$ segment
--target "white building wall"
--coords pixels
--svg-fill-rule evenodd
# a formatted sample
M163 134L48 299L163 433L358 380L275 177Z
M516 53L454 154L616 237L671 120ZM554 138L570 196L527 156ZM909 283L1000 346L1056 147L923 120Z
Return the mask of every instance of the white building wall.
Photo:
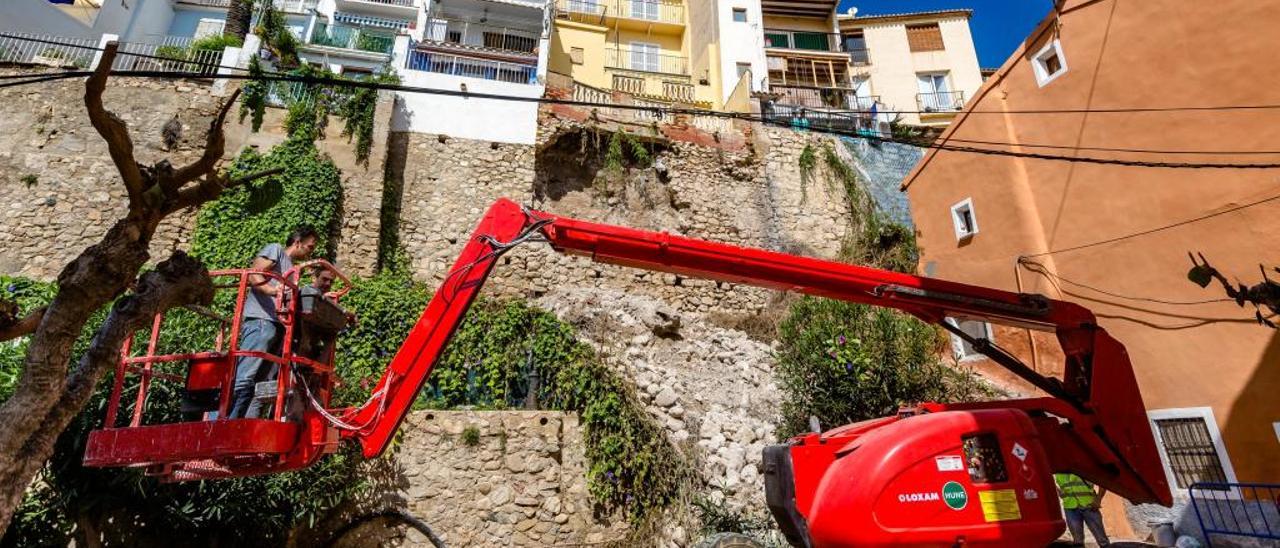
M719 4L717 11L720 57L720 73L724 82L721 101L727 100L737 86L737 63L751 63L752 83L751 91L763 91L768 77L767 63L764 51L763 26L760 2L756 0L718 0ZM733 21L734 8L747 9L747 23Z
M45 0L3 0L0 4L0 32L11 33L49 34L71 38L96 38L100 34L87 25L56 8Z
M983 83L967 19L960 17L938 21L945 49L941 51L911 52L906 35L906 23L894 22L862 26L871 64L863 67L853 67L853 76L868 76L871 88L870 95L878 95L888 111L919 111L916 98L919 91L916 74L924 72L949 72L949 90L962 91L967 102ZM908 124L921 124L919 115L905 112L899 119Z
M392 131L449 135L453 137L506 143L533 144L536 136L538 103L472 98L416 93L397 92L397 105L392 122ZM404 85L457 91L464 83L468 92L540 99L544 92L543 85L519 84L420 71L400 70L400 76Z
M130 7L133 15L126 29L120 34L122 41L151 43L158 42L166 36L174 18L174 10L170 0L134 0Z

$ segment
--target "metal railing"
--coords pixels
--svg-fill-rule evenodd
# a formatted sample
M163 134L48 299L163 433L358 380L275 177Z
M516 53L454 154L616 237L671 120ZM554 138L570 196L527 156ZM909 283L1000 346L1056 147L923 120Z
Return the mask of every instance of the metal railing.
M857 66L867 66L871 64L871 59L869 53L869 49L865 48L857 48L855 49L847 49L850 59L850 64Z
M646 50L636 50L628 48L606 48L606 67L643 72L688 75L688 65L686 57L676 55L662 54Z
M813 51L823 51L838 52L842 50L841 43L841 35L830 33L764 28L765 47Z
M537 66L513 63L419 50L411 50L406 60L405 69L522 84L535 84L537 80Z
M318 0L273 0L273 6L278 10L291 13L306 13L315 8L318 4Z
M428 21L424 39L442 43L449 43L528 53L534 53L538 47L540 29L514 28L491 25L458 19L435 18Z
M231 4L232 0L178 0L178 3L200 6L224 8L229 8Z
M674 24L683 24L683 3L672 0L616 0L614 13L617 17L631 19Z
M881 138L892 135L887 123L883 123L865 111L847 111L823 109L816 109L804 106L790 105L777 102L764 102L762 106L762 116L767 123L798 129L822 129L856 133L862 136Z
M112 70L140 70L197 73L209 77L216 75L222 58L223 50L191 49L192 39L184 37L174 37L170 36L150 43L120 42L117 56L112 65Z
M0 62L23 64L34 64L65 68L88 68L92 62L98 46L97 40L56 36L44 34L13 33L13 37L0 37Z
M798 86L778 85L770 85L770 91L774 94L779 96L777 103L814 108L820 108L842 110L867 110L878 100L878 96L857 96L855 90L851 88Z
M315 27L308 43L317 45L356 50L384 54L390 54L394 46L395 36L388 33L373 31L359 27L337 24L316 23Z
M600 25L604 23L604 19L608 9L604 0L557 0L555 5L557 17L579 22Z
M1201 530L1209 547L1213 548L1213 535L1247 537L1261 539L1280 540L1280 484L1198 482L1191 485L1188 491Z
M415 0L356 0L354 1L367 2L392 6L413 8L417 6Z
M639 96L646 96L684 103L691 103L695 102L694 87L689 81L675 81L663 78L659 75L639 73L613 73L612 78L612 88L617 91Z
M963 91L939 91L941 92L921 93L917 94L917 102L919 109L924 112L954 112L962 110L964 106L964 96Z

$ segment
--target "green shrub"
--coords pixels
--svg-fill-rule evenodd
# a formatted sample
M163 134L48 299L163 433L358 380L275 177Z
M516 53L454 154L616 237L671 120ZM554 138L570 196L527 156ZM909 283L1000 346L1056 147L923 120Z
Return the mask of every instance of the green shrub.
M170 45L164 45L156 48L154 55L161 58L176 60L186 60L188 55L188 49L182 46Z
M188 48L193 51L221 51L228 47L241 47L244 41L239 37L219 34L208 36L194 41Z
M461 438L464 444L469 447L474 447L478 445L480 441L480 433L478 428L472 425L465 428L461 434Z

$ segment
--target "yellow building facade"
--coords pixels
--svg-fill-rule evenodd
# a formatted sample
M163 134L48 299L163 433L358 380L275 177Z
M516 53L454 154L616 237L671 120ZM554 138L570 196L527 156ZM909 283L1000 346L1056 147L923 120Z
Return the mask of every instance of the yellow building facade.
M693 0L555 0L556 13L548 60L548 71L570 76L577 83L604 91L624 92L646 101L692 105L708 108L723 107L716 85L719 75L710 73L716 67L706 59L714 55L713 36L694 37L690 29L689 2Z

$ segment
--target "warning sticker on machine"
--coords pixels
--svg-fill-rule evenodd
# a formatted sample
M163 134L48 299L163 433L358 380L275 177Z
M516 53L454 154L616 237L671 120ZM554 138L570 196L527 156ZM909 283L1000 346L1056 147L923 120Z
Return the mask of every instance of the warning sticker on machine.
M1011 489L993 490L978 492L985 520L990 522L1018 520L1022 518L1015 491Z
M958 456L940 456L935 458L936 465L938 471L943 472L964 471L964 463L962 458Z

